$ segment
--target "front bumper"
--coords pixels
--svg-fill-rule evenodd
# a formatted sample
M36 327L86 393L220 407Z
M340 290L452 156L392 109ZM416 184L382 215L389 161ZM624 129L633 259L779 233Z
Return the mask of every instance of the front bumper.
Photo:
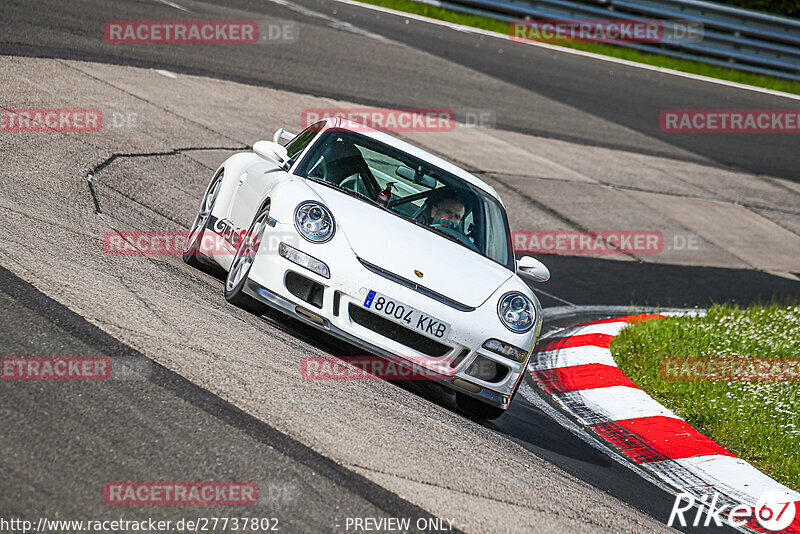
M454 390L476 397L487 403L505 409L509 407L511 395L504 395L482 387L478 392L474 391L474 386L481 387L454 376L449 376L431 371L411 361L396 355L376 345L370 343L338 327L323 317L311 312L322 320L322 324L313 320L301 311L298 314L298 309L308 312L309 308L296 304L248 279L244 286L243 291L252 297L307 324L317 328L369 352L400 364L409 366Z
M335 236L331 243L311 244L292 239L290 245L325 263L330 268L330 278L324 278L274 253L278 246L270 246L267 251L259 251L243 289L245 293L271 307L373 354L420 371L431 379L449 388L477 398L488 404L504 409L508 407L527 362L517 362L482 348L486 339L497 338L523 348L532 348L535 336L535 330L526 335L510 335L497 318L495 306L492 302L471 311L462 311L366 269L345 242L337 242L341 236ZM352 320L349 306L363 307L363 301L368 289L385 294L451 325L451 330L447 340L439 340L448 350L442 357L427 355ZM322 298L313 305L288 290L287 273L296 273L323 287ZM466 373L478 358L483 364L488 360L507 369L505 377L489 382ZM275 234L285 236L292 234L294 229L278 222Z

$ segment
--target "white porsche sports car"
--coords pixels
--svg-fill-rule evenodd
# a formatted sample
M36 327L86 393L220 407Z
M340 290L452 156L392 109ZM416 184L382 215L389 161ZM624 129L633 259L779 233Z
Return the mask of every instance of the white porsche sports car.
M251 152L238 153L228 158L211 178L189 236L183 260L196 267L215 263L227 272L224 294L229 302L259 315L272 307L383 358L422 370L455 392L458 407L473 416L490 419L500 416L514 397L541 328L541 305L520 276L536 281L546 281L550 274L545 266L530 256L515 260L506 212L495 189L458 167L396 138L354 122L333 118L317 122L296 136L278 129L272 141L258 141Z

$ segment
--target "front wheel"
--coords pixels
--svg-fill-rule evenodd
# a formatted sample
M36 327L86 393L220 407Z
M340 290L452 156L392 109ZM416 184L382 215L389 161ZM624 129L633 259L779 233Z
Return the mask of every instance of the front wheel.
M480 400L466 394L456 391L456 402L459 408L471 416L481 419L491 420L499 418L505 411L501 408L490 405Z
M269 205L266 205L257 215L243 239L233 260L225 282L224 296L228 302L247 311L256 315L262 315L268 309L267 305L244 293L243 289L259 248L265 229L269 213Z
M185 248L182 255L184 262L193 267L203 269L207 266L200 259L201 254L200 248L204 234L221 187L224 171L221 169L212 179L207 188L201 203L201 205L186 242Z

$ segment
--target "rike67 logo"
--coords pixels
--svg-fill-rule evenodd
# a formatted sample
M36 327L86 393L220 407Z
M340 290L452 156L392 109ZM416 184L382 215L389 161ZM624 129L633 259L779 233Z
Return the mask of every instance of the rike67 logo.
M734 529L745 526L758 531L787 532L800 532L800 520L797 516L797 510L800 503L800 495L794 492L777 490L763 493L754 507L744 504L731 503L729 498L720 498L720 494L715 492L709 501L710 495L704 495L698 499L689 493L679 493L676 497L667 525L671 527L676 523L681 526L722 526L726 524Z

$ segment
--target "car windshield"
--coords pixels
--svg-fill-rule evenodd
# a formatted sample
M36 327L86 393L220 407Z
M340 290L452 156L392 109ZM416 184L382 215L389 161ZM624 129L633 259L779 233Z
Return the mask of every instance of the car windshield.
M409 154L364 135L349 131L329 130L322 135L297 167L296 174L343 190L365 201L374 203L411 222L429 229L510 269L514 270L514 260L505 210L494 197L458 177Z

